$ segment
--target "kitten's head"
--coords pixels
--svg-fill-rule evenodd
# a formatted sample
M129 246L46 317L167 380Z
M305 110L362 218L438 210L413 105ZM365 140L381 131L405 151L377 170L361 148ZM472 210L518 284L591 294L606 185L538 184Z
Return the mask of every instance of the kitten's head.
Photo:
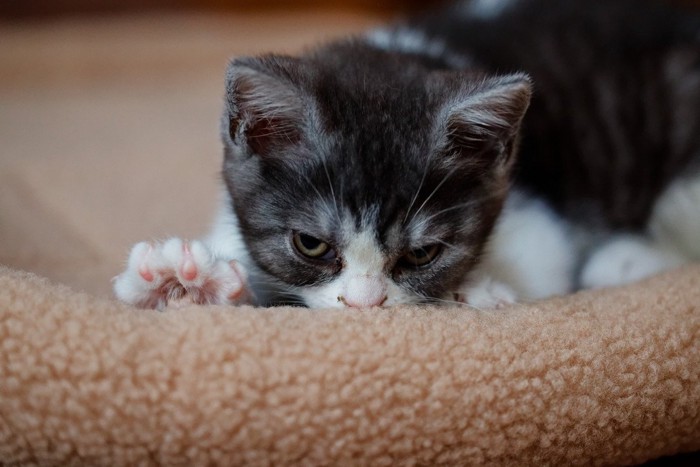
M266 275L313 307L389 305L450 298L478 261L501 207L507 191L519 125L530 100L530 80L521 74L499 77L444 71L430 71L426 64L349 43L344 49L299 58L272 56L234 60L227 73L227 104L222 125L225 150L224 175L242 233L253 260Z

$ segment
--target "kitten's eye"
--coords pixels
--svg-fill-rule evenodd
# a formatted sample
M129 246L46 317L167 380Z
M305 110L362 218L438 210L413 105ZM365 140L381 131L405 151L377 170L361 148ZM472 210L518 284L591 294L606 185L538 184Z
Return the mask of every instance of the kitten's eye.
M413 267L419 267L427 265L435 259L441 251L441 247L437 243L412 250L403 256L400 261L404 266Z
M331 259L335 257L335 253L328 243L306 234L295 232L293 236L293 243L298 252L302 254L303 256L314 259Z

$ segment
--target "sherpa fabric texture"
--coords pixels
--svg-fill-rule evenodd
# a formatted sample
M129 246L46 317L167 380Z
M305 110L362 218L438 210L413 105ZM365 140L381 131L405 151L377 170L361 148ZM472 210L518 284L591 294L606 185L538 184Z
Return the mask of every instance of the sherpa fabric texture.
M694 266L623 288L581 294L488 313L466 309L410 307L338 311L291 308L195 307L161 312L143 311L54 286L36 276L0 269L0 458L4 464L89 465L421 465L547 465L634 464L669 454L700 449L700 267Z

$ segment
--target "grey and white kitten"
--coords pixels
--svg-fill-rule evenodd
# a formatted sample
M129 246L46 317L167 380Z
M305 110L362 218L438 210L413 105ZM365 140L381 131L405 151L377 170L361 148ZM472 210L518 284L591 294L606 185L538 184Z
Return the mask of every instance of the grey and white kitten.
M700 258L700 14L641 0L474 0L362 36L327 44L298 57L272 55L234 60L227 70L226 103L222 124L224 150L222 207L211 236L191 243L177 239L134 246L126 271L116 278L115 291L121 300L144 307L160 308L174 301L201 303L300 303L313 307L365 307L409 303L464 302L479 308L567 293L580 288L622 284Z

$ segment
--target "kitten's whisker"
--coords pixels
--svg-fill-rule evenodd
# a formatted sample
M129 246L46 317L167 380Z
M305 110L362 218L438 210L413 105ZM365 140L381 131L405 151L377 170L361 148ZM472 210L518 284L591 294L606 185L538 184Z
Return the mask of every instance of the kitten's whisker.
M469 307L471 306L466 303L454 300L442 299L437 298L433 298L433 299L428 300L428 303L435 304L446 305L464 307Z
M413 291L414 294L419 298L422 303L426 304L443 305L447 305L464 307L480 311L484 311L470 304L463 302L452 300L444 299L436 297L428 297L421 294L417 292Z
M459 167L454 167L450 172L446 174L444 178L441 181L424 201L418 209L411 218L412 221L420 212L430 200L437 192L442 185L456 172Z
M282 300L286 304L296 304L305 306L306 305L297 293L289 291L282 290L281 288L273 287L268 288L259 286L254 288L255 291L273 297L275 302Z
M406 213L402 222L402 225L404 225L409 216L410 212L414 205L419 195L427 175L428 170L429 166L429 161L425 166L420 183L416 192L414 195Z
M256 291L265 292L276 293L274 294L293 296L298 296L298 294L293 293L295 292L281 290L281 289L273 287L265 288L267 287L258 287L260 286L256 287L255 288Z
M254 281L255 285L254 289L264 293L269 293L277 297L286 299L290 303L305 305L305 304L300 297L296 288L275 278L261 275L256 277Z
M279 284L270 282L265 283L258 281L255 284L257 290L272 291L282 293L292 294L296 295L295 291L290 287L284 284Z
M433 304L446 305L463 307L477 310L484 311L474 306L467 303L454 300L435 298L431 298L426 302Z
M318 197L320 203L326 205L326 199L322 196L320 192L316 187L315 185L307 175L303 174L300 174L303 178L309 185L314 191ZM337 203L335 205L335 210L336 216L338 219L338 221L340 221ZM335 201L335 196L334 199Z
M432 214L423 220L427 222L441 215L451 211L459 209L463 209L501 195L498 193L493 193L477 199L473 199L466 202L462 203L449 207L437 212Z
M321 158L322 163L329 185L330 191L331 189L331 194L333 198L337 220L339 224L341 223L340 212L337 199L335 193L329 172L324 158Z
M458 204L445 209L439 211L430 215L423 220L423 222L428 222L437 217L441 215L454 210L463 209L471 206L480 202L480 200L471 200L471 201L463 203Z
M441 244L446 247L454 249L458 249L458 247L439 238L435 237L426 237L425 240L429 241L433 241Z

